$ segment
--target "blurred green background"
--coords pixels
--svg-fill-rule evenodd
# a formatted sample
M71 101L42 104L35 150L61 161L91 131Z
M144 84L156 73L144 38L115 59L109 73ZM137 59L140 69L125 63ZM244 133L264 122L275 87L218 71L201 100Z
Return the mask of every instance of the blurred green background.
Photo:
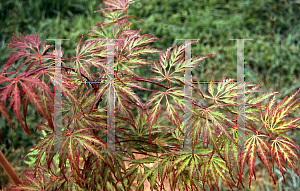
M193 81L220 81L223 77L230 78L236 78L237 62L236 57L237 43L228 39L254 39L250 41L245 41L245 81L261 85L263 91L280 91L284 94L278 96L280 101L285 95L291 95L300 88L299 82L300 66L299 52L300 38L300 0L294 0L246 0L242 1L224 0L157 0L145 1L137 0L129 7L128 14L143 20L145 23L132 19L131 29L137 30L142 29L141 34L152 34L164 40L151 44L155 47L164 50L171 46L180 45L184 41L175 41L176 37L180 39L186 38L201 39L192 45L192 56L197 56L215 53L217 54L203 61L200 66L193 70ZM0 0L0 66L2 66L12 51L6 47L11 40L13 33L17 34L22 33L24 37L36 32L43 42L49 38L71 39L68 41L64 41L62 45L66 57L75 54L75 48L82 34L87 39L89 30L93 29L93 25L104 20L101 12L93 13L100 8L101 0L43 0L39 1L27 0ZM31 148L42 134L33 130L42 119L31 104L28 111L28 122L30 130L35 137L27 135L14 117L15 132L11 129L2 115L0 123L2 135L1 140L5 146L0 146L1 151L6 155L8 160L19 174L28 167L21 159ZM286 176L288 180L284 184L280 174L278 178L279 183L275 186L270 184L268 172L263 170L258 172L262 178L252 184L254 190L298 190L300 182L295 173L287 171ZM0 166L0 187L11 184L8 177ZM145 78L152 77L151 66L136 71ZM136 91L144 102L150 94L144 91ZM290 135L300 145L299 133L291 130ZM158 59L158 54L144 57L150 60ZM295 112L293 117L298 117L300 112ZM149 84L146 88L154 88ZM14 116L11 108L9 113ZM257 162L258 167L261 167L261 163ZM49 41L49 45L55 42ZM205 87L201 87L205 92Z

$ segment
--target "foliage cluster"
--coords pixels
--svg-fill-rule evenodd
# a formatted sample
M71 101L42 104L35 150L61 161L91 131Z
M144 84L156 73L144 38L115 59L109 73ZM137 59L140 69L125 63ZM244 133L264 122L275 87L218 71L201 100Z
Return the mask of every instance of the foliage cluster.
M37 129L44 130L48 133L35 147L38 152L35 170L23 172L25 183L35 182L43 189L57 188L63 183L62 189L72 185L74 189L81 187L88 189L92 188L108 190L114 186L116 190L143 189L143 182L148 178L154 188L162 187L164 179L168 175L170 183L174 189L178 181L178 188L185 187L192 189L205 189L205 185L218 187L218 176L231 187L239 186L242 182L243 176L243 167L247 161L250 177L255 176L255 161L257 155L275 181L274 174L274 165L278 166L279 171L283 174L283 170L287 165L298 175L295 162L299 160L297 153L293 148L300 150L294 141L287 136L287 132L298 127L296 123L298 118L287 118L288 114L294 112L300 106L294 99L297 92L276 105L276 93L266 93L261 96L255 97L258 86L251 84L246 85L246 117L247 139L244 149L254 152L245 154L231 153L236 147L233 138L236 129L233 117L236 113L234 97L237 88L237 84L225 84L231 79L222 79L224 83L214 87L213 83L209 84L208 93L203 95L210 104L207 108L202 107L193 99L193 122L195 126L193 140L193 154L170 152L174 149L181 151L184 123L180 119L184 107L183 77L172 75L176 73L181 74L184 69L184 46L172 47L163 52L148 45L157 38L152 35L139 35L140 31L131 30L127 27L128 21L128 15L121 16L128 7L129 2L121 1L104 1L112 6L101 10L107 18L112 19L113 15L119 17L116 31L110 34L113 20L98 24L99 29L89 32L93 38L81 45L80 41L76 49L76 55L69 58L63 58L63 72L65 80L85 79L89 81L106 78L105 55L105 44L97 39L102 38L117 38L125 40L116 44L115 69L116 106L117 129L117 135L120 148L125 153L102 154L96 151L105 149L105 106L94 104L106 96L107 84L91 85L87 88L83 85L63 85L64 106L67 106L65 116L65 135L63 139L64 147L70 154L60 154L46 156L46 166L40 166L39 162L45 156L44 151L51 150L53 142L53 104L54 55L44 43L40 50L40 41L36 34L19 38L16 34L9 47L20 49L12 54L2 69L1 83L6 85L1 91L1 113L11 122L6 106L9 100L14 112L23 129L30 134L26 121L26 112L29 102L32 102L47 122L38 124ZM147 90L141 86L141 82L151 83L159 86L151 96L144 104L131 88ZM136 68L147 65L152 66L153 71L159 75L148 79L143 78L135 73ZM166 153L158 157L151 156L139 161L134 159L130 152L131 147L142 153L161 152ZM160 53L159 61L151 62L138 56L146 53ZM155 119L160 119L159 115L162 108L166 110L170 123L164 123ZM17 70L12 66L20 57L28 58ZM194 68L198 62L212 55L202 57L193 57L191 61ZM132 164L129 169L124 168L124 158L129 158ZM158 161L154 168L148 169L143 163ZM104 73L92 74L92 67L100 68ZM194 86L193 95L198 95L200 100L202 93ZM34 172L45 179L31 180ZM54 157L59 157L60 161L56 163L51 163ZM20 108L22 102L23 112L23 124ZM145 175L138 170L138 166L144 169ZM21 72L21 66L27 66L25 72ZM46 176L47 172L55 176L55 178ZM262 103L272 97L267 104ZM137 185L132 184L137 178Z

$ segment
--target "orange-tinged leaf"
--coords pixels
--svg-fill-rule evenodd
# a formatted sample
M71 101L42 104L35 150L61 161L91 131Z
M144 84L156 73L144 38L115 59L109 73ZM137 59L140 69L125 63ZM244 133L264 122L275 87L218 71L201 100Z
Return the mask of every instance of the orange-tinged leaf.
M283 107L285 106L289 103L290 103L293 98L299 93L300 89L298 89L294 94L287 99L287 97L285 97L283 101L279 104L281 109Z
M288 119L279 124L278 126L274 128L274 132L279 133L283 133L290 130L295 128L299 126L299 125L300 124L296 123L299 119L300 121L300 118L294 118L292 119Z
M244 166L245 164L248 156L249 159L248 161L249 173L250 178L249 187L251 183L251 179L255 173L255 158L256 154L255 150L256 150L255 140L254 136L253 136L246 140L245 145L245 153L242 153L242 157L240 159L240 177L243 173ZM241 181L240 179L239 181Z
M297 153L293 148L295 148L299 151L300 151L299 147L293 142L289 140L277 137L276 139L272 140L271 150L272 156L275 160L281 171L283 176L284 176L283 169L285 167L283 163L287 163L289 167L293 169L296 174L297 174L299 178L300 176L296 167L294 160L296 160L300 163L300 159Z
M270 147L267 141L263 139L259 138L257 138L257 147L258 153L262 162L267 169L273 179L273 180L276 185L276 182L273 176L273 173L271 169L270 162L268 158L268 154L270 154L271 150L270 152Z
M271 149L267 141L262 138L264 137L268 137L264 135L254 135L245 141L245 152L247 153L243 153L241 160L241 171L243 170L245 162L247 157L249 158L248 163L250 180L249 183L249 189L251 184L251 180L254 175L255 178L255 162L256 152L257 152L260 159L264 165L267 169L273 179L273 180L276 185L275 177L274 179L273 173L270 162L267 155L271 154Z
M248 151L253 152L248 155L249 157L248 163L249 171L250 180L249 183L249 187L250 189L251 181L252 177L254 176L256 179L255 172L255 162L256 152L256 148L255 141L253 141L251 142L251 146L250 150L245 150Z

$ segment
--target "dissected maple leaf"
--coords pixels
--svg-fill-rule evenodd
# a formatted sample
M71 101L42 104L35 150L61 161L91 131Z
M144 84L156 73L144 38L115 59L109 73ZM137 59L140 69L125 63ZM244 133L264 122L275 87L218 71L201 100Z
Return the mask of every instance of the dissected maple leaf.
M22 58L29 58L23 62L19 67L19 72L23 66L28 63L30 63L26 69L26 71L29 71L32 67L36 68L38 66L42 67L45 61L46 61L54 57L49 57L48 55L44 55L47 50L53 46L46 46L46 42L44 42L42 46L42 50L40 50L40 37L35 34L24 37L20 32L21 40L16 34L12 34L14 35L11 42L8 46L12 49L16 48L20 50L17 50L13 51L13 53L9 56L2 69L2 73L3 72L13 65L13 63Z

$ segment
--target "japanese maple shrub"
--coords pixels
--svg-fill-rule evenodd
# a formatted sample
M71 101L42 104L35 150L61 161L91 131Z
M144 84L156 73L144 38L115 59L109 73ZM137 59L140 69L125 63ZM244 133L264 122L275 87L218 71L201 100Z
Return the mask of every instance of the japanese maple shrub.
M298 118L289 118L289 114L296 111L300 105L295 97L298 92L276 104L276 92L258 91L259 85L244 83L245 105L245 135L244 152L238 152L235 138L237 131L237 91L241 89L243 82L229 83L232 79L223 79L221 84L209 83L207 93L201 92L195 85L191 85L193 98L186 97L183 86L186 85L183 75L186 65L184 56L185 48L194 42L168 48L165 52L149 45L156 40L162 40L150 34L141 35L140 31L130 30L129 16L126 11L133 2L126 0L106 0L102 2L108 7L100 9L107 20L97 24L94 30L89 31L90 38L81 45L81 38L75 50L75 56L61 58L62 90L62 152L50 153L55 145L54 108L55 58L54 45L50 46L45 42L41 45L40 39L36 34L25 37L14 35L8 47L15 49L1 69L0 84L0 112L14 129L6 106L9 101L16 118L28 135L33 127L26 123L27 107L31 102L44 117L35 129L43 131L44 135L29 153L35 153L34 168L22 173L21 178L23 184L11 186L10 190L143 190L145 180L149 181L152 190L165 190L165 182L169 183L171 190L192 190L219 189L218 176L232 189L244 187L245 177L250 176L249 187L255 174L255 160L260 160L276 183L273 170L278 167L284 177L284 169L289 167L299 176L296 163L299 162L299 148L286 133L298 127ZM114 71L115 111L115 152L111 151L106 152L106 115L107 91L109 84L104 82L108 78L107 53L107 43L106 39L114 39ZM192 152L184 152L184 134L186 126L182 116L184 112L184 100L188 100L192 105ZM146 79L136 74L135 68L151 65L155 76ZM133 88L145 91L151 91L151 95L144 104ZM199 62L215 54L205 56L191 57L189 67L197 67ZM152 62L141 57L142 54L160 53L159 59ZM156 84L156 88L150 89L143 87L142 83ZM16 69L13 65L20 59L25 59ZM198 99L203 99L208 106L198 105ZM246 162L249 168L249 174L243 174ZM143 154L146 158L136 159L134 154ZM149 169L145 163L156 163ZM96 69L101 72L91 73ZM129 165L125 166L125 160Z

